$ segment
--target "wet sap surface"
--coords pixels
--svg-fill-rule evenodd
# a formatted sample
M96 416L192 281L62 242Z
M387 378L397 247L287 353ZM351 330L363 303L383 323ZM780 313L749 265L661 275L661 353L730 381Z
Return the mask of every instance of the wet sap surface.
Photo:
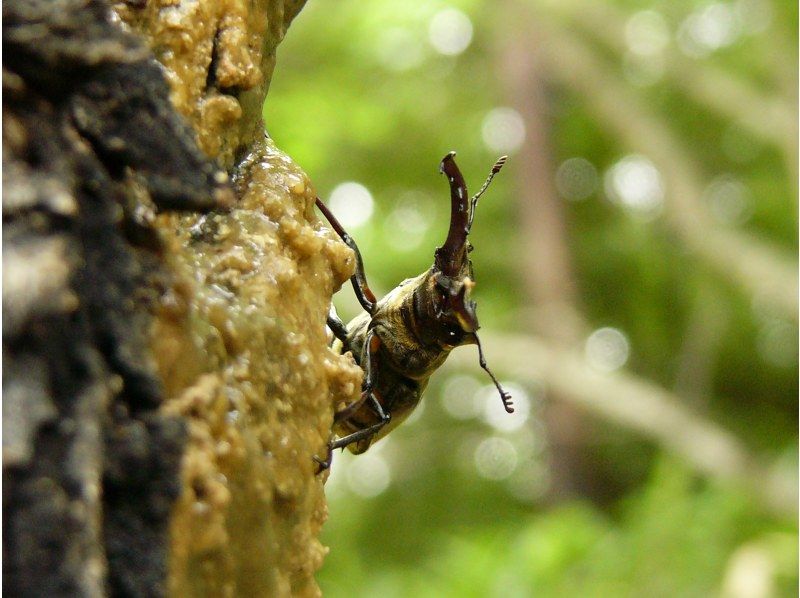
M327 474L317 477L313 455L325 456L334 406L357 398L363 372L349 359L329 350L325 323L331 295L350 277L354 266L353 254L317 216L313 208L315 193L305 173L265 137L261 109L275 62L275 50L301 3L229 2L149 2L141 8L121 3L114 6L122 24L144 35L170 82L173 104L195 129L200 147L233 174L237 200L232 210L204 215L161 214L154 220L164 244L164 259L173 279L156 309L151 344L166 391L165 411L182 416L188 424L189 440L182 467L182 492L174 508L170 531L169 594L175 596L318 595L314 576L327 550L317 538L327 513L323 484Z
M354 400L360 387L361 370L347 358L336 356L328 349L325 321L331 294L349 277L353 254L313 215L313 193L304 174L267 139L247 158L240 181L241 201L228 213L203 216L161 216L163 229L174 245L168 253L182 282L166 295L153 336L154 346L169 397L166 410L188 417L191 439L182 470L184 491L173 517L170 588L174 596L210 592L214 595L316 593L313 572L321 566L325 550L316 538L327 513L321 477L315 475L314 454L324 456L330 428L333 402Z

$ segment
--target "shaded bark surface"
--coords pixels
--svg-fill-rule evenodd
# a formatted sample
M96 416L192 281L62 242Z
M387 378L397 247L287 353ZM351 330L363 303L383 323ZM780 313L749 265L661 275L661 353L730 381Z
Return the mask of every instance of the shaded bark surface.
M265 135L261 109L275 63L275 51L303 0L151 1L106 4L97 0L62 0L54 2L20 2L3 8L4 312L4 583L14 595L170 595L181 596L319 595L314 576L327 551L317 537L327 515L322 476L317 476L313 455L325 453L335 403L354 401L361 386L361 368L329 350L325 322L331 296L353 272L353 253L314 215L315 190L306 174Z
M158 209L207 210L232 201L226 178L197 148L191 130L172 108L162 72L142 42L110 22L110 8L103 2L59 1L5 3L3 7L3 365L3 426L4 588L10 595L33 596L86 595L158 595L165 589L167 537L170 509L180 490L178 472L186 433L181 419L158 413L164 395L149 347L148 329L152 304L170 280L160 263L160 243L149 222Z

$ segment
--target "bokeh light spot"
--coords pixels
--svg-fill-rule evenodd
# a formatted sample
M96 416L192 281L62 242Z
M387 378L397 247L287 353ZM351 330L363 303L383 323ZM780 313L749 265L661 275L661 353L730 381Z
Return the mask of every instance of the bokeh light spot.
M526 132L524 120L516 110L508 107L499 107L490 111L483 120L482 127L482 137L487 147L493 151L511 153L520 148L525 139Z
M681 24L678 30L677 39L678 46L683 53L690 57L701 58L715 51L733 44L739 36L740 31L739 22L731 5L726 3L718 2L706 6L690 14Z
M643 87L655 84L662 78L664 71L664 51L668 47L670 39L670 31L666 20L661 13L653 10L645 10L634 13L627 21L625 27L625 38L628 49L623 58L623 73L627 81L633 85Z
M471 419L477 416L480 411L480 405L476 399L476 394L480 388L480 384L474 377L467 375L454 375L449 377L443 388L441 395L442 404L447 413L456 419L461 420Z
M645 10L634 13L628 20L625 27L625 38L629 51L637 55L651 57L659 54L665 50L669 43L670 33L666 19L659 12L652 10Z
M513 444L507 439L498 437L489 437L480 442L475 450L474 461L479 475L487 479L500 480L507 478L513 473L517 463L517 451Z
M427 196L422 193L412 191L401 194L384 222L386 233L385 237L387 241L397 252L412 252L420 246L429 230L432 219L431 215L424 213L422 207Z
M327 203L330 209L345 229L357 228L368 222L373 213L374 205L373 197L367 188L359 183L350 181L343 183L334 188Z
M382 31L378 38L375 50L379 62L389 70L398 71L406 71L421 65L426 57L423 45L411 31L402 27L391 27Z
M583 157L575 157L565 160L559 167L556 174L556 187L558 192L563 198L574 201L584 200L594 193L598 186L598 172L594 165Z
M640 155L630 155L625 157L610 168L605 177L605 187L606 193L612 201L621 205L633 216L646 221L654 220L662 212L664 200L664 188L660 173L650 160Z
M347 486L353 493L366 498L377 496L387 489L391 480L389 465L383 457L377 454L367 453L358 456L349 463L346 475Z
M619 329L608 327L604 327L593 332L588 338L585 345L585 356L589 364L596 369L605 372L611 372L624 366L628 359L630 350L628 339Z
M446 8L436 13L430 21L429 30L429 40L434 49L442 55L458 55L465 51L472 41L473 27L470 19L465 13L455 8Z
M726 174L715 178L706 188L703 195L704 199L707 203L712 214L720 223L733 226L743 224L749 219L753 212L752 199L748 189L739 179L730 174Z

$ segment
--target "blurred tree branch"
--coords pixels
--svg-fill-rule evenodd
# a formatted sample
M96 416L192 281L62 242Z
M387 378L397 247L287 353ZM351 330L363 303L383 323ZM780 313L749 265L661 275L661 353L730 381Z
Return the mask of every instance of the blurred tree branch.
M767 508L783 516L797 517L798 486L791 469L765 465L765 459L752 455L739 439L718 425L683 407L686 401L654 383L624 371L606 373L595 370L576 352L555 347L540 339L519 335L492 335L484 332L482 340L486 352L495 356L493 365L497 370L526 383L545 383L549 395L582 407L594 415L639 433L656 442L669 451L682 457L701 474L742 486L756 495ZM466 368L473 366L474 356L468 351L455 351L447 365Z
M668 188L666 207L667 220L687 246L725 277L739 285L751 296L771 305L793 320L797 320L798 302L798 279L796 265L789 254L744 232L726 229L716 225L702 202L702 185L699 173L689 158L691 154L661 120L650 113L641 102L622 85L585 45L562 31L549 31L541 49L551 75L591 100L586 105L603 121L612 127L621 140L634 150L651 157L663 175Z
M704 411L713 392L714 363L722 334L729 324L729 309L712 290L707 282L701 278L696 283L696 295L693 300L680 352L677 356L677 368L674 387L676 393L689 401L689 405L699 411Z
M516 170L517 208L520 214L521 240L520 254L524 261L523 278L529 305L535 310L533 326L536 332L565 345L570 345L583 336L586 327L579 306L577 285L573 269L563 201L556 192L553 174L555 170L551 151L550 120L547 114L546 81L543 76L536 39L528 35L515 35L507 41L502 49L498 68L509 102L523 118L526 128L525 140L519 151Z
M526 130L525 139L516 159L516 197L521 232L519 254L523 261L521 273L525 289L526 326L531 333L538 334L557 346L574 346L585 334L586 325L581 312L569 241L566 207L556 190L553 174L555 169L552 153L551 122L548 113L547 85L538 51L538 39L527 31L499 37L496 62L508 102L523 118ZM592 488L607 485L596 468L588 467L582 445L575 438L586 435L586 415L570 403L559 401L543 411L542 416L551 449L548 454L551 481L549 493L556 496L577 493L584 496L592 494ZM512 23L508 22L501 28L505 31L516 31Z

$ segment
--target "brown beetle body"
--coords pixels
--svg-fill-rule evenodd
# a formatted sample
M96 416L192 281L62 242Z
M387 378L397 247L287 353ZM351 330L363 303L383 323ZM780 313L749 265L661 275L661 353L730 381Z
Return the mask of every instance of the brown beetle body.
M335 414L334 425L335 439L329 443L328 458L320 463L322 469L329 467L332 449L348 447L356 455L365 452L372 443L383 437L408 417L420 400L430 377L444 362L453 348L474 343L478 346L481 366L488 372L500 392L506 412L513 412L510 397L501 387L486 365L477 334L478 324L474 302L469 299L469 292L474 285L467 236L471 227L477 201L506 160L505 155L496 162L486 182L478 193L468 200L466 185L454 160L455 152L450 152L442 161L440 171L447 175L451 190L451 218L448 236L443 246L436 250L433 267L414 278L406 280L378 302L367 285L360 254L354 242L318 198L317 205L341 237L356 252L357 268L352 280L356 295L365 311L345 326L332 310L327 322L335 336L331 349L340 354L350 351L365 373L360 399Z
M348 324L348 335L346 343L336 338L332 347L336 352L343 353L350 350L360 364L368 331L372 329L380 341L380 346L375 356L379 364L378 373L373 392L385 412L391 414L391 419L372 436L350 445L350 450L357 454L366 451L370 444L380 439L402 422L417 405L433 372L440 367L456 344L443 344L442 340L429 334L430 313L424 313L419 307L430 293L431 271L412 279L407 279L378 303L374 314L362 313ZM364 407L347 419L338 422L334 428L338 436L342 437L380 422L378 415L371 409Z

